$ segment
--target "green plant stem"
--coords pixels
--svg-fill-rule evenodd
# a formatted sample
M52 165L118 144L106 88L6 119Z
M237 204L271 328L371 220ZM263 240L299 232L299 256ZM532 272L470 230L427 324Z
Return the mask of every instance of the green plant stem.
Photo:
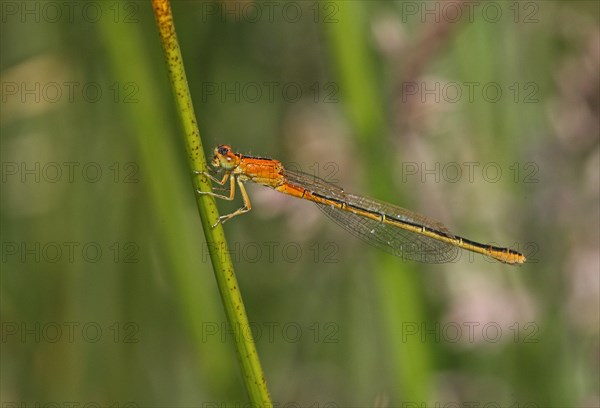
M249 325L242 298L234 271L223 229L220 224L213 228L218 218L218 212L214 198L207 195L198 195L196 200L215 275L227 318L234 335L236 349L246 387L250 400L258 406L272 406L266 383ZM192 171L206 169L206 162L188 86L181 53L176 36L170 4L168 0L152 0L153 8L168 67L170 79L174 92L178 111L184 131L184 139L189 164ZM194 177L194 187L203 191L211 191L209 180L205 177Z

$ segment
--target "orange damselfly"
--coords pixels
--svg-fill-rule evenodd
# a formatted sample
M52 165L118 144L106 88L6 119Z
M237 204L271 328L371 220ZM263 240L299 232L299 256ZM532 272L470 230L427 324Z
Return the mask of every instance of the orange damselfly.
M244 205L236 211L220 217L214 226L251 210L251 204L243 183L250 181L270 187L282 193L314 202L321 210L342 227L370 244L402 258L429 263L439 263L450 262L456 259L461 248L487 256L507 264L521 264L525 262L525 256L514 250L478 243L452 234L442 223L400 207L370 198L346 192L341 188L315 176L284 168L281 162L273 159L248 156L233 152L229 145L220 145L214 149L212 165L225 171L221 180L206 172L194 172L206 176L220 185L230 184L229 196L210 192L198 191L199 194L207 194L221 199L234 200L235 184L239 186Z

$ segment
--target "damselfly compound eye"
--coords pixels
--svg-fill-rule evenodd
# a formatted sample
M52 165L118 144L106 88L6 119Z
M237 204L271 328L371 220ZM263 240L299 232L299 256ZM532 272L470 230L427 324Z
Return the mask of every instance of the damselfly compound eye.
M221 155L227 155L229 153L229 149L228 146L222 145L218 147L218 153Z

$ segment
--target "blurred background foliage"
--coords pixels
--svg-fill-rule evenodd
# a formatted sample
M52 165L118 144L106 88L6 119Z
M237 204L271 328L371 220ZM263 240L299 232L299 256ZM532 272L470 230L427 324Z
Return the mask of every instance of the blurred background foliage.
M253 212L228 223L225 228L273 401L281 406L428 406L599 407L599 129L600 15L597 1L477 2L233 2L180 1L173 4L175 22L206 153L219 143L228 143L242 153L271 157L338 183L348 190L369 194L437 218L462 236L521 249L531 262L514 268L465 254L457 263L425 265L399 260L361 242L335 226L312 205L258 186L249 186ZM0 389L2 404L97 404L103 406L244 406L246 398L199 223L165 67L149 2L2 2L0 79L2 83L1 142L2 171L1 374ZM241 203L218 203L224 214Z

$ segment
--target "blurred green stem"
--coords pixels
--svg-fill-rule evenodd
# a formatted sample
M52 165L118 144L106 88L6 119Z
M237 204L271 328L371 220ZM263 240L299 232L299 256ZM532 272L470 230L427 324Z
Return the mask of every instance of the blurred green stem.
M218 213L214 198L207 195L198 195L196 200L214 271L228 321L234 334L235 345L247 391L251 401L261 407L272 405L252 335L249 326L245 309L234 271L223 229L220 224L213 228L218 218ZM180 118L185 132L184 136L186 150L191 171L206 169L206 162L188 86L182 58L175 31L169 0L152 0L153 8L164 52ZM194 187L204 191L211 191L211 186L206 177L194 177Z
M395 186L388 165L394 162L394 158L390 153L390 139L386 140L385 136L388 132L382 104L383 97L380 86L374 79L382 75L375 70L372 56L368 52L370 48L368 24L366 17L368 4L364 2L352 2L336 1L337 13L337 23L326 25L331 52L333 56L346 112L353 127L369 173L372 194L385 200L389 199L390 186ZM431 381L431 362L430 351L422 341L409 342L403 341L403 322L425 322L425 315L423 301L418 295L420 291L420 284L413 268L405 268L399 260L387 258L380 261L378 279L382 296L381 306L388 330L386 334L392 353L393 369L399 378L398 397L406 401L428 401Z

